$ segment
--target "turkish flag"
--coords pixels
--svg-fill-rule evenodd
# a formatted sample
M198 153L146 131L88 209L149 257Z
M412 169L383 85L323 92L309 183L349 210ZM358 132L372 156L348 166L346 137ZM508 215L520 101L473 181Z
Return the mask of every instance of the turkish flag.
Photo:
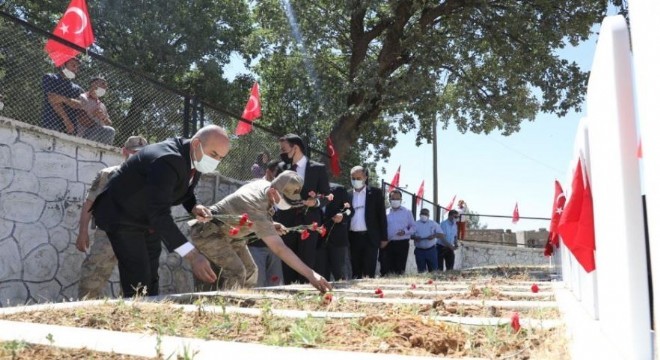
M512 219L513 224L516 224L519 220L520 219L518 207L518 203L516 202L513 212Z
M417 195L417 206L419 206L422 202L422 201L424 194L424 180L423 180L418 190Z
M571 195L566 205L557 226L557 230L566 246L573 254L588 274L595 269L595 260L594 256L595 246L595 238L592 195L588 179L584 180L581 160L579 160L574 175Z
M558 247L559 243L559 235L557 232L557 226L563 212L566 199L563 189L559 182L555 179L555 193L554 198L551 218L551 222L549 228L549 234L546 245L546 256L551 256L554 250L554 247Z
M91 22L85 0L72 0L66 10L62 17L53 31L54 35L73 43L83 48L87 48L94 43L94 37L92 29ZM69 60L79 54L79 51L68 46L53 39L49 39L45 46L45 50L49 55L56 67L60 67Z
M332 141L330 137L329 136L326 140L327 149L329 158L330 158L330 169L333 176L338 177L340 174L341 170L340 165L340 161L339 156L336 151Z
M400 164L390 184L388 191L389 192L393 191L396 187L399 187L400 175L400 171L401 167Z
M238 123L235 132L236 135L243 135L247 134L252 131L252 126L251 122L261 116L261 106L260 101L259 86L257 82L255 82L252 87L250 96L243 113L241 118L250 122L240 121Z
M447 206L446 208L449 212L450 211L453 209L453 205L456 198L456 195L454 195L454 196L450 202Z

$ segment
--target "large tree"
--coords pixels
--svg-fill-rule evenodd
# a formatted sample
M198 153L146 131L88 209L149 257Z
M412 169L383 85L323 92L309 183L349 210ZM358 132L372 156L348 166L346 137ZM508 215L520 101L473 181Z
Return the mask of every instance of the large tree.
M275 109L268 120L276 126L288 127L286 121L299 118L321 122L311 125L321 132L315 136L322 139L329 133L339 153L343 156L350 152L373 155L372 159L386 158L398 132L418 129L418 141L429 140L435 119L445 126L452 122L463 132L488 133L495 130L507 135L518 131L523 121L532 121L539 111L563 116L579 107L584 97L588 75L575 63L561 58L556 52L568 45L576 45L590 37L593 26L602 20L608 5L607 0L469 0L465 1L395 0L349 0L345 1L263 0L255 5L263 48L257 73L265 79L263 83L265 101Z

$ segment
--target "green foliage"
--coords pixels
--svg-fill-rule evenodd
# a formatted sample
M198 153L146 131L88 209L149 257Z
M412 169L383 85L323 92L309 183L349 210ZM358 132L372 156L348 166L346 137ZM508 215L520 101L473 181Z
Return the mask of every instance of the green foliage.
M397 133L417 130L417 142L430 141L435 116L446 128L451 121L463 132L488 133L495 130L507 135L518 131L523 121L532 121L539 111L563 116L580 106L585 94L587 75L577 65L558 56L557 51L569 45L576 45L590 37L593 25L601 21L608 7L605 0L518 1L508 0L489 2L478 0L460 2L414 1L336 1L266 0L256 3L255 12L260 25L256 33L264 44L256 71L261 76L267 119L277 129L293 129L308 136L316 146L330 134L342 158L357 162L366 159L388 158ZM287 17L286 8L288 2L292 11ZM294 17L298 26L291 26Z
M480 230L487 229L488 225L488 224L484 223L483 225L480 221L480 216L475 212L468 209L465 214L466 214L465 218L467 219L467 228L470 229Z

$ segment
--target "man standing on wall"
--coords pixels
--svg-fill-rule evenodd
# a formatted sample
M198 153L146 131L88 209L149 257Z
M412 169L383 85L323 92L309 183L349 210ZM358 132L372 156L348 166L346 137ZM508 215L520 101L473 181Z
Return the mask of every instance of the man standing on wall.
M173 138L147 146L125 162L110 181L105 191L98 196L93 206L93 212L98 227L106 231L118 261L122 290L125 297L131 297L139 290L151 295L158 295L158 271L162 240L169 251L175 251L190 262L195 276L204 282L213 282L217 278L208 261L187 239L176 225L171 214L171 207L181 204L202 223L212 219L210 210L198 203L193 192L201 174L215 171L220 162L229 153L230 141L225 130L215 125L208 125L199 130L191 139Z

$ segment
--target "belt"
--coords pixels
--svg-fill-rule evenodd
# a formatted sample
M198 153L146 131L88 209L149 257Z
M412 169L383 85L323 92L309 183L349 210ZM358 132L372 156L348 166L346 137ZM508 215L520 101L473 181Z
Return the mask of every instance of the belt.
M418 247L415 249L423 250L427 250L434 249L435 247L435 245L432 246L427 248L422 248Z
M366 231L351 231L353 230L349 231L352 233L359 234L365 234L369 232L365 230Z
M393 239L387 240L391 242L402 241L408 241L411 239L409 238L407 239Z

